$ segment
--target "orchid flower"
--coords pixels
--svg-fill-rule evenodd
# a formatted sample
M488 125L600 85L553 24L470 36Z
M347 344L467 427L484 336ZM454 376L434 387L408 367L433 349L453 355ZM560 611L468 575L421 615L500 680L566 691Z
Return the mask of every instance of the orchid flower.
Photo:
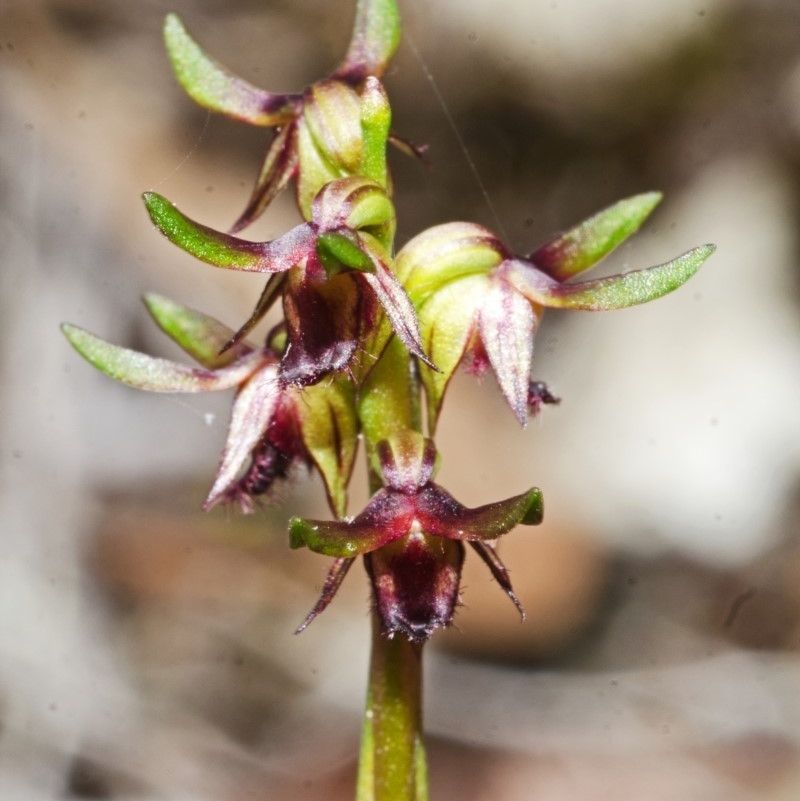
M345 57L328 79L315 83L301 92L281 94L262 90L230 72L208 56L190 36L179 18L171 13L165 20L164 35L168 54L178 81L197 103L210 110L253 125L275 128L276 134L268 148L264 162L247 206L231 228L232 233L240 231L260 216L269 204L295 176L298 180L298 203L305 218L309 216L311 202L323 185L337 178L354 174L364 175L386 187L385 144L389 134L390 114L388 102L379 80L399 44L400 34L399 16L395 0L358 0L353 31Z
M478 224L456 222L432 227L412 240L397 255L396 270L418 311L423 346L439 371L422 368L421 377L426 389L431 432L435 427L447 386L458 365L469 361L477 373L491 365L505 399L519 421L524 426L531 408L536 409L547 399L537 395L531 376L534 338L544 307L599 311L619 309L650 301L676 289L694 274L715 249L713 245L699 246L664 264L591 281L571 282L573 278L591 267L638 229L662 197L657 193L646 193L616 203L524 257L514 256L495 234Z
M378 452L385 486L374 494L363 511L355 518L336 521L323 521L294 518L290 521L290 545L295 548L305 546L318 553L335 557L321 599L299 629L305 628L329 603L356 556L363 555L384 634L391 637L400 632L412 641L426 641L437 627L450 626L459 596L461 569L464 557L464 542L468 542L487 564L495 578L523 614L522 608L511 586L507 571L490 542L519 524L536 525L542 521L542 493L536 488L517 496L474 509L466 508L432 480L438 456L433 441L407 429L402 435L378 444Z
M293 465L314 465L322 475L334 514L342 515L346 507L346 489L356 454L357 436L353 391L349 381L341 380L305 390L284 386L280 380L279 359L269 346L259 349L242 340L220 355L221 347L230 340L234 332L215 319L152 293L144 299L149 311L163 331L202 365L198 368L154 357L109 343L76 326L64 324L61 329L74 348L95 367L120 382L139 389L167 393L192 393L236 389L227 439L211 490L203 507L208 509L221 502L237 502L245 512L253 512L253 498L268 493L276 481L287 477Z
M324 186L314 199L310 221L299 225L274 241L254 243L214 230L189 219L159 194L145 193L145 202L153 222L170 241L208 264L242 271L267 273L273 275L249 320L224 347L240 341L264 315L282 293L287 335L287 342L281 363L280 374L282 384L312 385L332 371L347 369L358 354L358 347L379 323L374 301L380 304L392 329L410 352L435 369L423 351L414 307L390 267L391 260L387 250L394 229L394 208L383 187L363 177L341 178Z

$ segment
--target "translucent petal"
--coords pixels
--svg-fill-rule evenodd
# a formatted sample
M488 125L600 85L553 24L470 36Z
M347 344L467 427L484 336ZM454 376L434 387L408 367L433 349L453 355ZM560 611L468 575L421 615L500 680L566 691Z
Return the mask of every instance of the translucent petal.
M438 369L424 352L421 342L416 312L408 296L392 271L370 251L375 267L375 273L359 273L359 277L372 288L387 316L395 333L409 351L434 370Z
M480 337L504 397L521 424L526 425L528 412L528 397L534 334L537 320L529 301L517 292L515 288L504 280L491 280L489 289L482 302L479 315L479 325Z
M439 289L421 307L418 312L422 345L441 372L436 372L424 365L420 367L420 376L426 391L429 433L434 434L447 387L463 358L468 345L476 329L479 309L489 289L490 279L484 275L474 275L467 278L451 282Z
M430 228L408 242L397 255L396 272L417 307L441 287L451 281L477 274L486 274L498 266L508 254L504 246L491 231L477 224L454 222Z
M302 166L297 175L297 202L304 220L310 220L312 215L312 204L315 198L322 188L331 182L341 178L341 173L322 156L310 131L306 120L301 116L297 122L297 141L298 161Z
M340 176L356 173L362 157L361 105L358 94L348 85L340 81L323 81L314 84L305 91L304 98L303 116L321 157L327 161Z
M236 480L239 472L246 462L266 430L276 408L280 395L277 366L273 364L265 365L245 383L235 398L226 442L213 486L204 505L205 510L209 509L224 497L226 491Z

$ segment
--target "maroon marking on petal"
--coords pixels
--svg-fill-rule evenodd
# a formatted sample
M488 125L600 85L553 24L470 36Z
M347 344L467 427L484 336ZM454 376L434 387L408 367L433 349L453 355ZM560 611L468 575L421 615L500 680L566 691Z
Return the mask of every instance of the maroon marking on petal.
M474 336L468 345L462 363L467 373L481 379L488 370L490 366L490 362L482 341L479 336Z
M555 280L565 280L570 276L562 277L561 272L564 265L574 253L576 248L574 243L565 238L558 238L534 251L527 259L539 270Z
M330 372L346 368L358 348L360 291L351 274L343 274L329 280L316 281L299 274L290 281L284 295L284 310L286 319L288 343L281 364L281 378L284 385L308 386L317 382Z
M411 533L406 537L365 556L365 566L371 581L375 605L379 615L383 634L390 637L399 632L413 642L425 642L438 627L445 627L451 624L458 598L464 552L463 543L426 536L420 533Z
M314 251L316 244L316 229L308 223L302 223L289 231L278 239L262 243L248 243L260 249L260 255L263 265L260 271L276 273L286 271L299 264Z
M383 529L384 534L381 545L403 537L409 532L415 518L416 510L416 498L384 487L373 495L364 510L352 522L355 531L360 527Z
M384 310L395 333L410 352L434 370L440 372L423 351L416 312L405 290L388 267L378 260L373 258L376 269L375 273L362 273L358 276L371 287Z
M480 310L479 321L479 332L502 393L514 413L522 425L526 424L528 411L527 405L528 389L533 351L533 337L537 320L529 301L503 279L494 280Z

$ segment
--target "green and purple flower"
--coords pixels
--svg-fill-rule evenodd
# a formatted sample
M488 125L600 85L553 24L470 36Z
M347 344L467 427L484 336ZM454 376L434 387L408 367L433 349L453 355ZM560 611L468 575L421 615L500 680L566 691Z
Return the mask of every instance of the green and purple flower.
M304 547L335 558L320 601L300 628L305 628L329 603L356 556L363 556L371 582L374 602L387 637L400 632L414 642L428 639L436 628L450 625L459 597L460 579L466 541L482 557L503 589L523 613L510 582L508 573L490 542L519 524L535 525L541 522L543 505L541 493L537 488L506 500L473 509L466 508L432 480L438 456L433 442L416 432L408 431L390 441L382 440L377 449L385 486L375 493L363 511L353 519L322 521L294 518L289 522L291 547Z
M531 370L534 336L544 308L602 311L624 308L653 300L676 289L694 274L715 249L712 245L700 246L665 264L590 281L576 282L570 280L597 263L640 227L662 197L657 193L646 193L616 203L525 257L514 256L495 234L478 224L456 222L430 228L409 242L397 256L396 270L418 313L423 346L439 371L422 366L421 375L426 391L432 432L435 427L447 386L458 365L466 362L478 374L491 366L508 405L524 426L531 408L538 409L544 399L532 391Z
M368 340L381 323L380 307L395 334L412 353L434 369L422 348L415 310L391 268L392 260L388 251L394 230L394 208L383 187L364 177L340 178L324 186L313 200L310 222L302 223L277 240L255 243L222 233L190 220L159 194L147 193L144 199L153 222L169 240L204 262L229 269L273 275L249 320L225 346L241 341L278 298L282 296L286 331L286 344L281 361L280 376L283 384L312 385L332 371L348 370L359 353L359 343ZM372 360L380 352L367 354Z
M298 204L305 218L309 219L311 202L325 183L349 175L363 175L386 187L385 145L389 136L390 112L388 101L379 80L398 46L400 37L399 16L395 0L358 0L351 40L345 57L328 79L315 83L301 92L284 94L268 92L233 74L208 56L189 35L179 18L172 13L167 17L164 30L166 46L177 79L189 95L200 105L210 110L253 125L275 128L275 134L246 208L231 228L231 232L240 231L260 216L271 201L296 177Z
M236 503L246 512L253 512L253 499L269 493L276 483L288 478L294 466L315 466L323 478L332 510L339 516L346 510L346 489L357 451L357 425L352 383L344 378L306 389L285 386L280 379L280 360L271 347L256 348L243 340L221 354L222 346L232 338L234 332L215 319L156 295L144 298L149 311L161 328L202 366L196 368L113 345L80 328L65 323L61 329L74 348L95 367L120 382L139 389L165 393L192 393L236 389L227 438L212 487L203 508L209 509L219 503Z

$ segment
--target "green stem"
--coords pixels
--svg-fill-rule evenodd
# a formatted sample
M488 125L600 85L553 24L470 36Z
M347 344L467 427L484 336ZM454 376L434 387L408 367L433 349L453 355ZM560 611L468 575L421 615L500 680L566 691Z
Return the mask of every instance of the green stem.
M368 688L360 754L356 801L428 801L427 769L422 731L421 680L422 644L410 643L402 634L390 639L381 634L381 624L377 611L372 611L372 645ZM382 485L375 448L377 443L408 429L421 431L420 381L408 352L397 337L392 336L361 388L358 411L368 457L370 492L375 493Z
M409 642L405 637L399 636L389 639L382 634L377 613L372 613L372 646L367 700L362 735L356 801L428 801L426 762L422 729L422 644Z

